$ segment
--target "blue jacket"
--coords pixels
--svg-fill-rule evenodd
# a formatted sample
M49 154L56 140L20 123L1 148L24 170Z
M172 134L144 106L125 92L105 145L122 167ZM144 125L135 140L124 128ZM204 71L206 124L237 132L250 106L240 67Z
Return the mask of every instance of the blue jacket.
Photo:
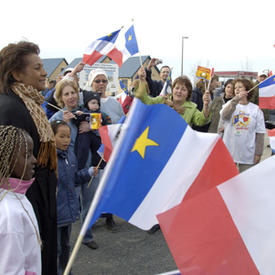
M57 197L56 201L57 209L57 222L58 228L72 223L76 221L79 216L79 199L77 196L75 188L76 185L88 182L90 179L89 169L87 168L78 171L78 166L77 159L74 153L69 150L64 151L57 149L58 161L58 170Z

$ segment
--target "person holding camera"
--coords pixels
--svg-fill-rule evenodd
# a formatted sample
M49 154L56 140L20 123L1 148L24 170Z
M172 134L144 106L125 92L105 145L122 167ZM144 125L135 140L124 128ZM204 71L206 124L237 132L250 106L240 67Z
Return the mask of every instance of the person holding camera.
M78 127L73 121L77 118L76 117L75 111L79 110L79 88L77 82L65 78L57 83L55 96L58 104L62 109L57 112L50 118L50 122L57 120L63 120L70 126L71 132L70 131L71 137L70 144L68 149L71 153L75 153L76 142L78 134L86 133L90 131L90 127L88 121L81 121ZM94 177L92 186L87 183L81 184L80 188L77 192L81 198L81 220L84 221L89 209L92 200L94 195L93 184L96 184L97 184L98 177ZM86 233L83 240L83 244L92 249L98 249L98 244L94 240L91 228ZM90 150L88 150L88 158L83 168L89 168L92 163L92 154Z
M169 75L171 70L169 66L165 65L161 67L160 72L160 80L152 80L152 76L151 78L152 73L151 68L158 65L162 63L162 60L156 58L152 58L149 63L146 69L146 81L147 81L150 93L150 96L154 97L158 96L161 92L166 81Z

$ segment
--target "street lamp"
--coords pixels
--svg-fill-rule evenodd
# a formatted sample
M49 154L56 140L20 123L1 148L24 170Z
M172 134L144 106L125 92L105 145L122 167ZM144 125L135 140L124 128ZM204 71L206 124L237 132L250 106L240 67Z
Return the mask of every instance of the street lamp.
M181 65L181 76L183 76L183 62L184 48L184 39L188 39L190 37L182 36L182 50Z

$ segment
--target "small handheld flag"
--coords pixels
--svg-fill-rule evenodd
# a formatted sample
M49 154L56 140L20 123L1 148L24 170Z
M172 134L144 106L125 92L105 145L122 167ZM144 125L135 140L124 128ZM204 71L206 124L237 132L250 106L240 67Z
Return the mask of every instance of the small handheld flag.
M83 58L83 62L91 66L100 58L104 55L108 55L108 53L116 46L114 45L121 30L117 30L117 31L111 33L92 42L87 48L84 53Z
M262 81L259 85L259 106L260 108L271 109L275 109L275 75L273 75Z
M119 83L120 83L121 90L122 89L126 95L128 94L128 90L126 86L121 79Z
M90 128L93 130L98 130L101 125L101 113L91 113L90 116Z
M123 32L123 29L121 32L116 42L115 48L107 54L108 56L109 57L121 67L123 63L124 62L131 56L139 52L137 41L134 29L134 28L133 24L127 31Z

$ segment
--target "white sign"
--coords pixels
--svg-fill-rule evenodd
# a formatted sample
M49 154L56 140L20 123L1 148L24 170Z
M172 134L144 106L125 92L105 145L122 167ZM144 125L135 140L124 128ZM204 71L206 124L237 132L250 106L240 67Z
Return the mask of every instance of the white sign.
M118 78L119 72L118 70L119 68L117 64L103 63L96 63L92 65L94 66L85 65L83 70L79 73L79 84L82 89L83 89L88 79L88 76L91 70L99 68L104 70L106 73L108 77L108 85L106 91L112 95L116 95L118 92Z

